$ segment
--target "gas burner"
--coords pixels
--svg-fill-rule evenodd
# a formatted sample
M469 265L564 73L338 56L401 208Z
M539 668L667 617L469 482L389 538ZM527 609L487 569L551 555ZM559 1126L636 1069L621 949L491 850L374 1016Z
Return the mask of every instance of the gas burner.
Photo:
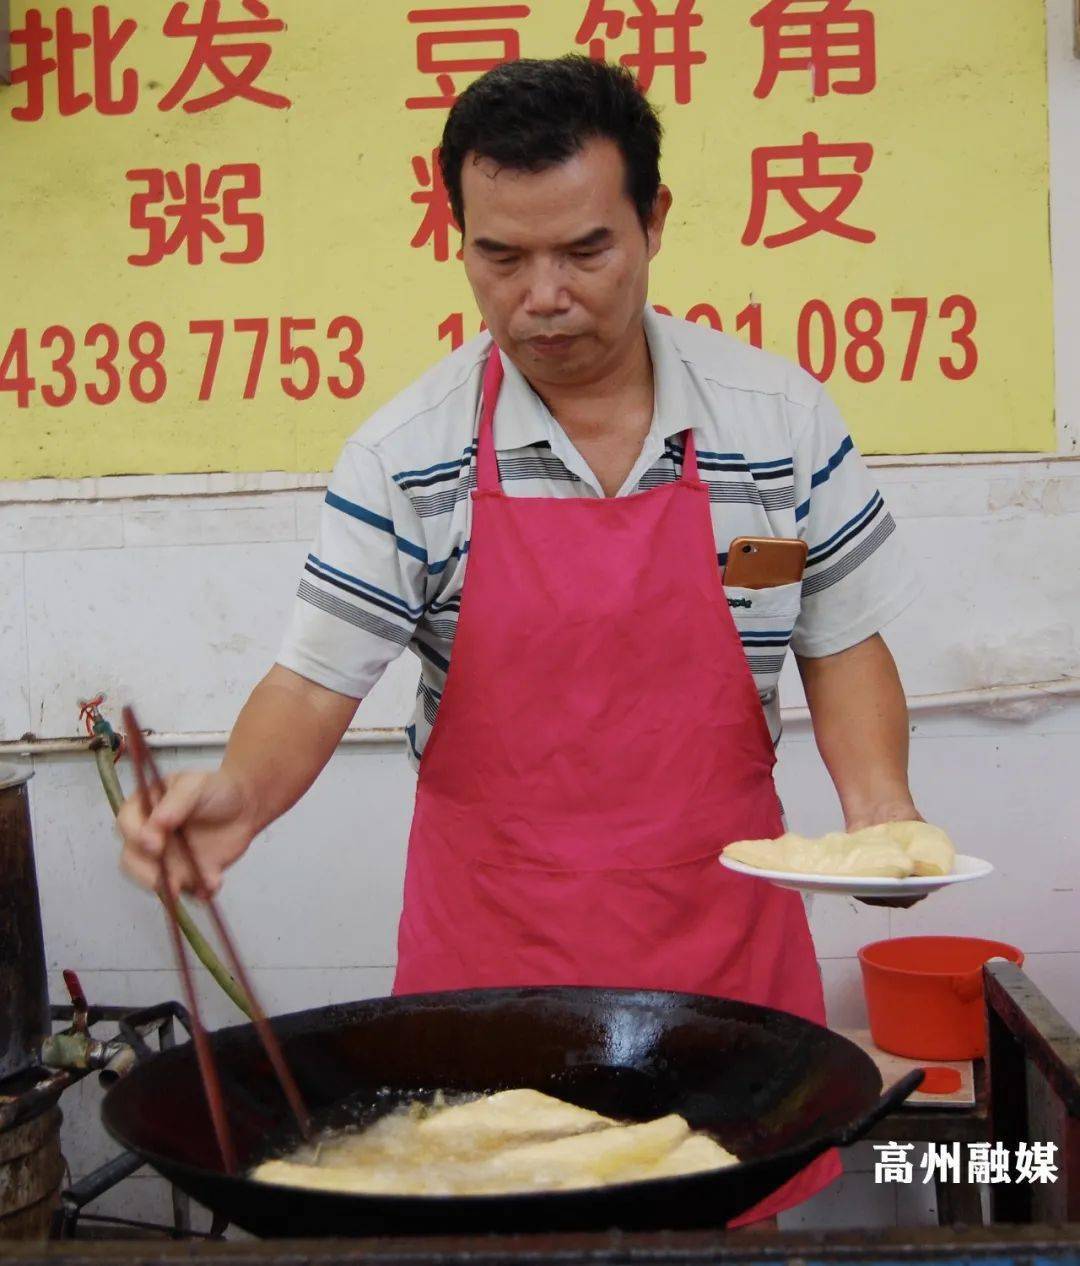
M145 1161L126 1150L70 1186L60 1189L64 1168L59 1145L60 1112L58 1102L63 1092L95 1071L104 1086L111 1085L140 1060L175 1045L177 1023L191 1036L187 1011L177 1002L169 1001L142 1008L88 1004L75 971L63 971L71 1002L50 1007L51 1022L68 1025L41 1040L34 1063L0 1082L0 1172L7 1168L11 1179L4 1185L11 1203L0 1218L0 1231L14 1233L15 1238L73 1238L78 1235L80 1219L99 1220L83 1213L85 1207L142 1167ZM173 1189L173 1223L169 1226L140 1225L141 1229L180 1239L191 1235L188 1197ZM102 1036L91 1030L105 1025L114 1026ZM113 1226L129 1225L122 1219L104 1219ZM221 1234L223 1224L210 1233Z

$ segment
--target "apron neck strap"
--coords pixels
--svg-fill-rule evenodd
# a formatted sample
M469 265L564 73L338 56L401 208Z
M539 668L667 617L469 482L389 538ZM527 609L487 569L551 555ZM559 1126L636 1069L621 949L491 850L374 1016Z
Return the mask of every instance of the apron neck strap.
M485 365L482 381L481 416L478 440L477 473L477 486L479 491L488 492L499 491L501 487L493 431L493 421L504 373L499 347L493 344Z
M699 482L696 448L693 430L689 426L683 434L684 449L682 465L682 478L683 482L695 483Z
M483 492L501 491L501 486L493 431L494 416L504 374L499 348L493 344L485 365L482 382L481 415L478 439L477 472L477 489ZM683 434L684 448L682 466L682 482L698 483L699 479L696 447L692 428L688 428Z

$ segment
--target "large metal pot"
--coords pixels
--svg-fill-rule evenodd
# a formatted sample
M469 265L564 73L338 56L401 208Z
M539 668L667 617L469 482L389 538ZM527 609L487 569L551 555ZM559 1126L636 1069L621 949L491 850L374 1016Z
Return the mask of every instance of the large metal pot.
M40 1043L50 1030L48 991L28 793L29 770L0 765L0 1094L20 1095L33 1085ZM54 1210L63 1168L59 1140L60 1112L46 1097L34 1112L0 1134L0 1239L45 1239Z
M41 1040L49 1031L49 1002L27 783L33 771L0 765L0 1081L33 1065Z

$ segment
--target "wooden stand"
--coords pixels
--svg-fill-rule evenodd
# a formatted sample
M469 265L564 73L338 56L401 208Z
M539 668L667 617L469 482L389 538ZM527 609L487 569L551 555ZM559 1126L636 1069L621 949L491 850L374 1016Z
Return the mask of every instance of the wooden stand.
M1021 1142L1055 1142L1058 1178L1055 1183L994 1184L991 1188L992 1219L996 1222L1080 1221L1080 1036L1015 964L994 962L983 967L987 1002L990 1129L994 1138L1013 1150Z

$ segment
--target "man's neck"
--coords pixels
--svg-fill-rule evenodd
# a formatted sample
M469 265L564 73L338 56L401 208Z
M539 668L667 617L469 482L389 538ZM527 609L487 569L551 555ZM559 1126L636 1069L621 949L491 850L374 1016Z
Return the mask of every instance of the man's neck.
M592 382L565 386L558 384L553 391L538 384L534 385L553 417L591 469L606 496L614 496L624 484L640 455L652 423L654 407L654 373L646 336L642 327L639 339L626 357Z

